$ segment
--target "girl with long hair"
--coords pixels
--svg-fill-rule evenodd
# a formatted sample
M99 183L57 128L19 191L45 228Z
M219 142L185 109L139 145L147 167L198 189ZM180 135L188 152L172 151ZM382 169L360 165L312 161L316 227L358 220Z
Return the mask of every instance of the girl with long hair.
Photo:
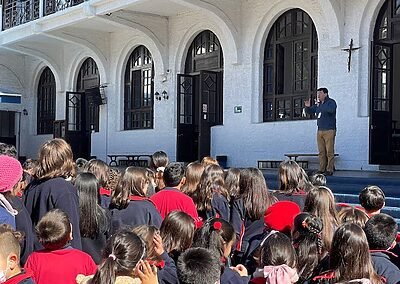
M195 223L192 217L186 213L182 211L172 211L166 216L161 225L160 232L163 242L165 251L177 262L180 255L182 253L186 250L191 247L195 230Z
M124 226L152 225L158 228L160 227L162 220L160 214L151 200L146 197L147 188L149 184L148 172L145 168L131 167L127 167L123 173L115 190L113 191L110 205L111 215L111 232L115 232L120 228Z
M358 281L361 283L367 283L378 284L382 283L380 277L375 272L372 265L367 238L362 228L356 224L352 223L346 223L338 227L333 237L332 246L329 256L329 270L321 275L313 278L314 283L347 283L351 281ZM370 282L365 282L366 280L370 280Z
M240 193L240 184L239 186L240 178L240 174L241 170L236 168L229 168L225 173L225 181L224 179L226 189L228 190L231 202L238 198Z
M158 151L152 154L150 161L150 169L154 171L155 172L156 192L157 192L164 188L165 184L163 179L163 175L165 168L169 163L168 155L163 151Z
M301 213L295 217L292 233L292 240L297 256L297 268L299 279L298 284L304 283L314 276L315 271L321 259L322 253L322 242L321 233L323 228L322 219L308 213Z
M255 284L279 284L283 283L288 284L293 283L297 283L298 279L296 268L297 259L295 251L291 243L291 240L284 234L276 231L272 231L264 237L260 244L260 255L258 268L253 275L254 277L250 283Z
M292 201L296 203L303 209L305 200L307 194L307 190L310 188L310 184L306 175L303 170L295 161L291 160L286 160L281 163L279 167L278 176L278 180L279 186L278 190L274 191L274 196L279 200L285 200Z
M327 253L331 248L332 238L334 233L336 229L340 223L337 212L334 197L332 191L328 188L324 186L320 186L320 187L312 189L308 194L306 198L304 208L304 212L307 212L318 217L322 220L323 224L323 229L321 233L323 242L323 254Z
M79 225L79 203L77 190L71 182L75 177L76 171L71 147L65 140L56 138L48 141L43 144L39 150L38 165L36 173L36 178L28 187L24 193L24 203L31 217L33 226L36 226L40 219L49 211L53 209L60 209L67 214L71 222L73 230L73 238L71 243L74 248L81 249L81 239ZM36 243L36 248L41 248L40 244Z
M201 177L200 182L197 187L195 192L192 193L192 198L196 206L199 216L205 220L212 217L217 217L229 221L230 219L229 196L228 192L225 187L224 182L224 171L220 166L216 165L208 165L205 169Z
M221 284L234 283L248 283L247 270L243 265L239 265L233 268L229 268L229 257L231 253L232 247L236 239L235 232L231 224L220 218L211 218L205 222L201 228L195 232L193 246L191 247L201 247L209 250L221 259L221 277L220 282Z
M197 162L192 162L191 164L190 162L186 168L185 174L186 180L184 185L182 186L181 191L189 196L191 196L196 189L198 185L200 182L201 177L204 171L204 167L201 163Z
M144 240L146 244L147 252L147 260L150 264L154 264L158 269L157 271L159 283L162 284L177 284L179 283L176 266L174 260L169 256L164 247L161 235L159 230L153 226L142 225L132 229L132 231Z
M111 192L107 188L107 182L109 179L109 167L106 163L101 160L97 159L91 159L91 160L84 164L83 169L82 167L82 172L87 172L91 173L97 178L99 185L99 190L101 201L101 203L103 207L108 208L108 206L104 206L110 204L106 202L110 200Z
M139 236L132 232L127 230L121 230L115 234L109 239L103 252L103 262L98 267L94 276L77 275L77 283L82 284L122 284L126 283L133 284L154 284L158 283L157 276L155 268L150 266L146 260L147 254L146 244ZM146 282L141 280L151 278Z
M98 178L91 173L86 172L78 174L76 178L74 184L78 191L79 202L80 231L82 239L82 250L91 255L96 264L99 264L101 260L101 252L105 245L110 229L110 216L109 211L101 207L99 202L100 198Z
M264 215L267 209L273 202L263 175L260 170L253 168L247 168L240 171L239 191L236 199L232 202L231 215L231 223L234 227L238 242L236 246L235 258L234 263L247 263L247 260L241 259L243 253L247 251L250 239L251 239L256 235L262 234L265 227L264 224Z

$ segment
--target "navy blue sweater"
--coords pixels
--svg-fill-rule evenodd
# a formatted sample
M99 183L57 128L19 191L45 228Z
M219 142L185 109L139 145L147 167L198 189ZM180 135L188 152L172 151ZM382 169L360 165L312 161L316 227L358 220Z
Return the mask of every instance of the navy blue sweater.
M169 253L164 252L161 256L161 257L165 264L164 267L158 269L157 272L159 284L179 284L179 280L178 279L176 266L174 260L167 254Z
M335 100L332 99L327 96L325 99L326 100L322 103L312 105L314 106L306 107L305 110L308 114L315 114L317 117L317 122L318 130L335 130L336 128L336 112L337 106Z
M249 277L245 276L240 276L239 273L227 267L225 267L221 276L220 280L220 284L247 284L249 281Z
M72 225L73 238L70 245L77 249L82 249L79 225L79 204L77 190L71 183L60 177L47 180L36 180L29 184L27 188L24 192L23 198L25 206L31 217L33 227L36 226L40 219L49 211L53 209L59 209L65 212L68 216ZM35 245L35 249L40 249L41 245L37 243Z
M371 252L371 257L374 269L378 275L382 276L386 279L386 283L389 284L395 284L400 283L400 271L398 267L391 262L389 257L386 253L382 252Z
M212 196L211 206L212 206L211 210L203 211L198 211L199 216L203 218L203 220L208 220L206 219L217 217L223 219L228 222L230 221L230 210L229 203L226 198L222 195L218 193L214 193L213 198Z
M113 233L125 226L131 226L133 227L141 225L152 225L158 228L160 228L162 221L161 215L157 210L153 203L149 200L144 199L140 200L130 201L126 209L118 209L110 207L111 208L111 233Z

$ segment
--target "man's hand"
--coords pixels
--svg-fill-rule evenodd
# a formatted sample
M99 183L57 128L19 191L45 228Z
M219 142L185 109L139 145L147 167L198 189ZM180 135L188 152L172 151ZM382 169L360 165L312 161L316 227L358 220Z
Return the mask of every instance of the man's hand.
M304 102L304 106L306 107L310 107L311 105L311 99L306 100Z

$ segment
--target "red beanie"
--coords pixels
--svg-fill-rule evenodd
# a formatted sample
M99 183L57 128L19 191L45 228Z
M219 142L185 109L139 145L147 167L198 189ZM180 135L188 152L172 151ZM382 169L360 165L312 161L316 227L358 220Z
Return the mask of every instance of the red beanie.
M18 182L21 179L23 171L22 167L19 161L14 158L5 155L1 155L0 158L0 193L11 191L13 188Z
M293 227L294 219L301 211L299 206L295 203L290 201L279 201L268 208L264 216L264 222L267 227L272 230L276 230L285 233L290 233Z

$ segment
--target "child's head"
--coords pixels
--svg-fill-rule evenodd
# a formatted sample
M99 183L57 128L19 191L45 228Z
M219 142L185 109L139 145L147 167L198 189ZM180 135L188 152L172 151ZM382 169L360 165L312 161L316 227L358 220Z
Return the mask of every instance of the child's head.
M359 225L360 227L364 228L365 224L368 220L368 215L364 212L358 209L351 206L349 207L345 207L339 211L338 215L340 223L355 223Z
M23 171L22 167L19 161L12 157L4 155L0 155L0 193L5 193L12 192L15 187L18 186L19 181L22 179Z
M145 260L147 258L146 245L142 239L133 232L126 230L121 230L113 235L107 242L103 252L103 261L101 265L99 265L91 283L114 283L117 276L135 276L135 270L141 260Z
M0 143L0 155L5 155L10 157L17 158L17 151L15 146L13 145L4 143Z
M33 159L27 159L23 164L23 170L29 174L31 176L36 176L36 172L38 167L38 161Z
M321 258L322 250L323 245L321 235L323 224L321 219L308 213L301 213L294 218L294 226L292 232L293 245L296 252L298 261L297 264L297 268L300 279L305 281L311 277Z
M180 253L186 250L192 245L195 228L194 220L191 216L184 212L180 211L172 211L166 216L161 225L160 232L164 245L164 249L169 253L173 251Z
M183 192L188 195L191 196L192 194L196 189L200 181L202 175L204 171L204 167L201 163L197 162L191 162L186 168L186 175L185 173L186 180L185 184L182 187L182 192Z
M304 207L304 211L314 215L320 218L323 222L323 226L322 237L324 245L324 251L327 253L330 249L332 238L334 232L334 228L339 225L339 219L337 213L336 206L334 198L332 191L328 188L323 186L319 186L321 187L314 188L308 193L306 198Z
M294 219L301 211L300 207L295 203L291 201L278 201L269 207L266 211L264 217L264 222L266 227L271 230L275 230L283 233L290 236L293 227Z
M108 175L108 179L106 183L106 188L112 192L114 191L118 183L121 176L121 174L119 170L114 168L109 167Z
M83 172L88 172L94 174L98 180L100 188L105 188L108 178L109 170L109 166L104 162L100 160L96 159L92 159L85 164L83 168Z
M155 261L157 262L162 260L160 256L156 254L154 240L155 235L160 233L160 232L156 227L147 225L142 225L133 228L132 231L134 233L142 239L146 244L147 256L147 260L151 261Z
M348 281L354 279L358 279L365 278L373 280L378 278L373 269L367 239L365 234L362 228L356 224L352 223L346 223L338 227L333 237L332 246L330 253L330 269L335 270L335 281Z
M373 216L366 222L364 230L369 244L369 248L373 250L385 250L391 248L394 243L396 239L397 234L398 226L395 220L390 216L386 214L381 213Z
M286 160L281 163L279 167L278 177L279 185L279 189L280 191L288 194L292 194L292 193L300 190L304 190L305 189L299 187L301 183L303 178L303 174L300 166L294 161L290 160Z
M290 239L284 234L276 231L272 231L261 241L260 246L261 249L260 254L260 267L286 265L292 268L296 268L296 254Z
M154 171L149 168L146 168L147 175L149 180L148 188L147 189L146 196L150 197L156 193L157 184L156 183L156 177Z
M225 173L225 181L224 181L226 189L228 190L229 194L232 199L236 199L239 195L240 191L240 186L239 184L240 180L241 170L237 168L229 168Z
M309 179L313 186L325 186L326 184L326 179L325 175L317 173L312 175L311 175Z
M165 184L165 186L170 187L178 187L180 188L185 182L185 170L184 166L180 163L171 163L166 166L166 167L164 171L163 177Z
M220 261L217 255L208 250L204 248L188 248L179 258L177 264L177 271L179 280L181 284L212 284L219 283L220 277Z
M217 254L221 257L227 258L231 252L232 246L236 238L236 235L234 229L231 224L224 220L219 218L213 218L206 221L203 225L203 227L195 232L194 239L193 247L200 247L208 249Z
M212 207L211 202L214 194L218 193L222 195L229 200L229 196L224 184L224 171L220 166L216 165L208 165L205 169L201 177L200 182L197 187L196 191L192 195L193 200L196 206L198 211L204 211L211 210Z
M57 177L62 177L66 178L70 177L74 177L76 172L74 163L72 150L70 146L66 141L62 139L57 138L48 141L43 144L39 150L38 167L37 175L39 179L49 179Z
M10 278L20 273L20 265L19 267L20 259L20 243L23 239L23 235L19 232L14 231L10 225L6 224L0 224L0 276L0 280L4 279L5 280ZM1 273L4 273L3 276Z
M126 208L129 204L130 196L146 197L147 189L150 181L149 179L148 172L145 168L133 167L126 168L119 181L116 188L112 193L111 203L112 207L120 209Z
M60 249L67 245L70 240L72 240L72 227L69 219L66 213L59 209L53 209L45 214L38 223L35 228L36 233L39 241L45 249L54 250Z
M385 195L383 191L377 186L367 186L360 192L359 197L359 201L362 207L366 210L367 214L374 214L380 213L380 210L384 207L385 203Z
M244 207L246 211L246 213L250 219L255 220L261 219L269 206L272 204L271 196L269 193L268 188L266 184L265 179L262 173L259 169L253 168L248 168L241 170L240 174L239 191L239 195L243 200Z
M219 164L217 160L209 156L206 156L205 158L204 156L201 162L201 164L205 167L209 166L210 165L218 165L219 167Z
M154 171L158 172L160 170L157 168L161 167L165 168L168 165L169 161L167 154L163 151L158 151L154 153L153 154L150 161L150 166Z

